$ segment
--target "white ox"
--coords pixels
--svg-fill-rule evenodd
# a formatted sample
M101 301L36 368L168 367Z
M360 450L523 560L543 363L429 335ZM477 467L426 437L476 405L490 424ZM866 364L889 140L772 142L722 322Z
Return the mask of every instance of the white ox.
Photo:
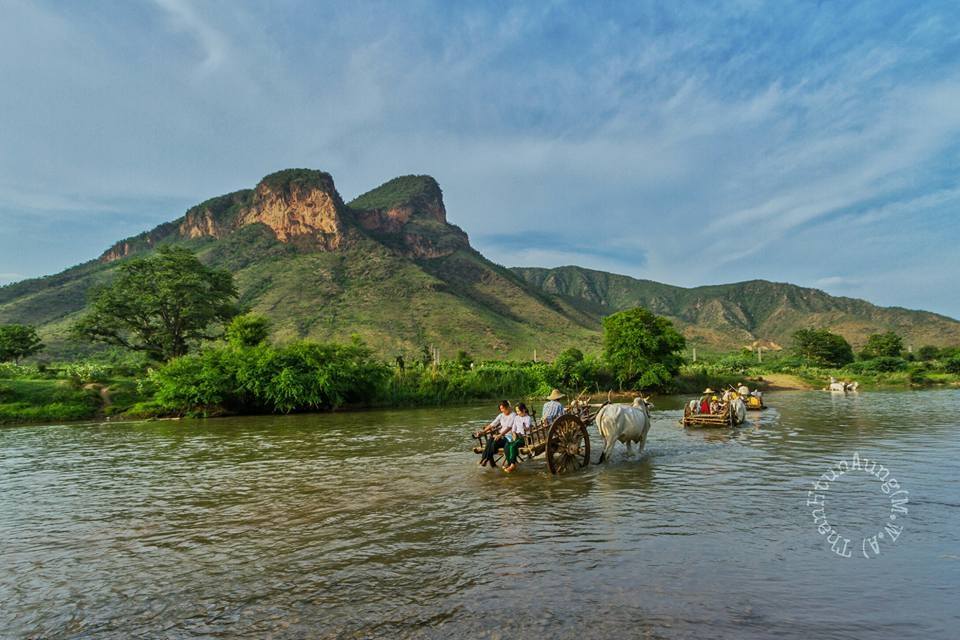
M734 424L742 424L746 418L746 405L743 399L739 397L730 400L731 405L730 406L731 415L733 416Z
M642 452L651 423L649 408L653 404L638 396L631 405L621 404L608 404L601 408L595 419L599 431L604 440L605 444L598 463L602 463L609 458L615 445L619 441L625 444L629 453L634 442L639 443L638 452Z
M829 391L841 393L852 392L857 392L859 386L858 382L853 382L849 383L844 381L838 381L833 376L830 379Z

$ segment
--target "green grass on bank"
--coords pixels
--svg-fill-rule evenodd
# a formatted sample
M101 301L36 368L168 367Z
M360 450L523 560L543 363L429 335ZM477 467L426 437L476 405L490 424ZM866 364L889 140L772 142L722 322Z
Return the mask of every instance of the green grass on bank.
M177 415L206 416L373 407L432 406L482 400L542 398L555 386L572 396L582 391L601 395L618 387L601 359L593 355L577 361L530 362L450 360L438 365L410 362L404 370L375 359L365 348L356 346L322 347L301 344L278 349L209 349L153 371L138 363L104 364L82 362L45 367L0 365L0 424L86 420L108 417L143 418ZM722 388L742 382L763 388L763 379L778 374L793 376L813 388L824 388L831 377L860 383L860 389L960 387L960 370L951 359L925 361L896 358L859 360L839 370L814 366L789 355L772 354L761 364L748 354L710 355L684 365L677 377L656 393L697 394L706 387Z
M841 380L859 382L861 390L893 388L922 388L942 386L960 386L960 373L953 362L947 359L930 361L910 360L902 358L878 358L870 360L859 360L841 368L831 368L813 365L789 355L769 357L761 364L755 357L741 354L732 354L685 364L677 381L678 391L694 393L709 385L720 386L732 385L746 378L754 380L773 374L786 374L797 378L812 388L825 388L829 383L831 377Z
M64 421L88 419L96 416L101 404L97 390L78 388L63 380L34 380L6 379L0 381L0 424L42 421Z

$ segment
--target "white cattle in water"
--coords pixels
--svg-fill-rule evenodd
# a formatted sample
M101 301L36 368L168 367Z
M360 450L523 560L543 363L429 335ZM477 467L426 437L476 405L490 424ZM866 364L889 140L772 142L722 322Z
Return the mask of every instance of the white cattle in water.
M739 397L731 400L730 410L734 420L734 424L741 424L745 421L747 409L744 400Z
M858 382L853 382L849 383L842 381L838 381L834 378L831 378L831 382L828 388L830 392L837 392L841 393L852 392L857 392L859 384Z
M595 419L599 431L605 442L605 446L598 462L602 463L609 458L617 441L623 442L630 453L633 442L639 443L638 451L642 453L651 423L649 408L653 404L638 396L631 405L621 404L609 404L601 408Z

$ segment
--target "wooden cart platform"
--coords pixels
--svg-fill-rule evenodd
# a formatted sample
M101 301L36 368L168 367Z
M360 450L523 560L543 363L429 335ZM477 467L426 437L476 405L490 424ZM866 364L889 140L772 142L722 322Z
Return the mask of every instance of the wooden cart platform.
M692 411L689 405L685 406L684 414L680 421L684 427L694 426L707 427L731 427L737 424L731 408L731 404L727 403L722 412L705 414Z
M550 424L535 418L528 433L524 437L525 444L519 449L519 457L520 461L532 459L544 455L551 474L562 474L576 471L590 464L590 441L587 425L592 422L599 410L592 411L593 405L580 405L574 407L571 412L562 414ZM478 445L473 447L474 453L482 454L489 440L496 434L473 433ZM502 462L504 455L502 447L497 448L495 460L498 464Z

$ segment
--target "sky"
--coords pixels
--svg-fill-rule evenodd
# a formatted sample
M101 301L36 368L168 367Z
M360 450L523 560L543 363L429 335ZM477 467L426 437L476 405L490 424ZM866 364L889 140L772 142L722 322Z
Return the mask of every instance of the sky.
M799 284L883 304L925 309L960 318L960 2L852 2L412 2L270 2L159 0L68 3L0 1L0 283L49 274L95 257L114 242L178 217L205 198L255 185L262 176L282 168L307 167L329 171L346 201L400 174L431 174L441 183L450 221L464 228L479 251L505 266L584 266L685 286L763 279Z

